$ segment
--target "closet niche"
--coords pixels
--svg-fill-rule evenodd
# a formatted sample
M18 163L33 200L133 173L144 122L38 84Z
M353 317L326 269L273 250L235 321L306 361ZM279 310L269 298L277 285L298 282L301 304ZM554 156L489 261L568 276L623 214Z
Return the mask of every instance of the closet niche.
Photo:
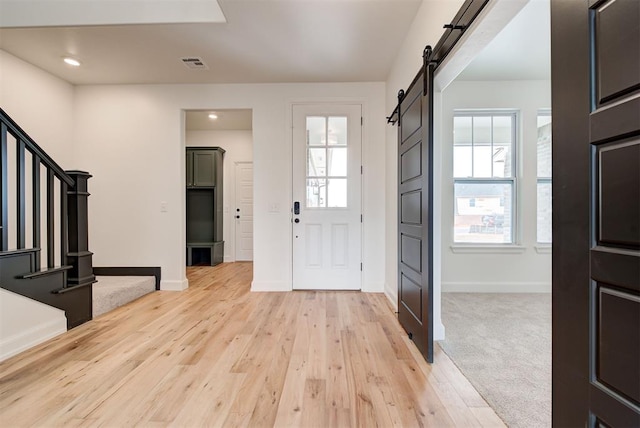
M186 238L187 266L204 265L214 266L223 262L224 254L223 227L223 158L225 151L218 147L186 147Z

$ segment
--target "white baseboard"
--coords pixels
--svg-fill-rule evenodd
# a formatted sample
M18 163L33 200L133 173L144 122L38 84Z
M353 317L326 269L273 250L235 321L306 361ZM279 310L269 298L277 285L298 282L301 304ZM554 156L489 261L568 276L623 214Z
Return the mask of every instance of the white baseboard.
M362 285L362 292L373 293L379 293L384 292L385 288L385 284L381 282L377 283L367 282Z
M434 332L433 330L434 337L434 341L440 341L445 339L445 328L441 320L440 319L434 321Z
M46 341L67 331L66 318L64 315L56 319L36 326L20 333L0 340L0 362L28 349Z
M189 285L188 281L186 278L182 280L161 280L160 286L160 290L165 291L183 291L187 289Z
M283 281L252 281L251 288L251 292L279 292L292 291L292 287L290 283Z
M551 283L543 282L442 282L442 292L489 293L551 293Z
M396 312L397 312L398 308L397 301L397 289L395 285L391 288L389 284L385 283L384 292L384 293L392 305Z

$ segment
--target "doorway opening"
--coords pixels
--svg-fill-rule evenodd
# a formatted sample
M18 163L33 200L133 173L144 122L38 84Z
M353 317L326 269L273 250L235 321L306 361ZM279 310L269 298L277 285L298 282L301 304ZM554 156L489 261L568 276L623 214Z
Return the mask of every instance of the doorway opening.
M199 188L194 187L187 176L187 187L192 184L194 194L206 193L212 195L207 200L206 206L185 207L187 214L187 248L192 234L203 231L209 232L211 242L202 242L187 249L187 265L205 265L209 266L223 262L253 262L253 134L252 119L253 113L251 109L219 109L188 110L185 113L185 148L201 155L190 169L187 155L187 174L195 175L199 166L201 179L205 184ZM207 153L212 148L213 158L213 181L208 182L207 168L208 162ZM196 222L189 228L189 218ZM190 200L188 191L186 201L188 205ZM196 198L201 202L205 198Z
M440 142L441 216L441 318L447 333L440 345L476 388L509 426L551 426L551 163L550 6L548 0L531 0L518 11L508 11L509 2L496 2L485 14L494 17L511 13L510 19L503 19L504 26L489 43L471 50L464 43L477 43L478 38L469 37L442 67L440 81L435 76L441 107L437 135ZM454 64L465 60L467 65L453 72Z

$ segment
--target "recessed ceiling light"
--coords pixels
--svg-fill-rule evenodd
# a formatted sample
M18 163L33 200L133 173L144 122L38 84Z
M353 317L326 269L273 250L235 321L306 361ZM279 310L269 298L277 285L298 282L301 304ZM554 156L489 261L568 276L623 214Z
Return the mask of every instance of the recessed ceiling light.
M210 113L208 116L208 118L212 120L216 120L218 117L218 115L214 113Z
M78 60L70 57L64 57L63 60L66 64L76 67L79 67L81 64Z

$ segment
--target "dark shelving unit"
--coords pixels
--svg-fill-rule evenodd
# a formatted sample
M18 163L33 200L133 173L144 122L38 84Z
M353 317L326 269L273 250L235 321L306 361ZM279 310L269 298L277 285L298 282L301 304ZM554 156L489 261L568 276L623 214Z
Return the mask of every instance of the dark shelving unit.
M186 238L187 265L209 265L214 266L223 262L224 252L223 227L223 159L225 151L218 147L186 147L186 185Z

